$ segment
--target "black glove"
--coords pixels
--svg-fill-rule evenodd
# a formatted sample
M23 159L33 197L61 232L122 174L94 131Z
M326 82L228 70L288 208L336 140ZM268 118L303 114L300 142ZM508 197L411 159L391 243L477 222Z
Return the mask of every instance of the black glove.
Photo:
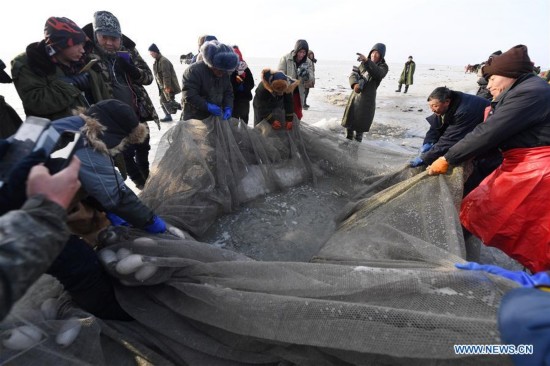
M83 91L90 89L90 76L88 72L83 73L71 76L65 76L60 79L64 81L66 81L65 82L75 86L76 87L80 90Z
M116 62L121 69L133 79L138 79L142 76L138 68L132 63L131 58L128 62L124 57L118 56L117 55Z
M46 154L44 149L40 149L29 154L11 168L7 174L7 178L0 189L0 216L11 210L19 209L24 203L26 199L26 180L31 168L36 165L45 162L48 156Z

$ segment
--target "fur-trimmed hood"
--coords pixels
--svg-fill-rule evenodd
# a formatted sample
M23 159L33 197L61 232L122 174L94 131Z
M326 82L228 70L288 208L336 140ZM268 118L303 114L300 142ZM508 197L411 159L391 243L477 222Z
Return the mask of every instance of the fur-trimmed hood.
M297 86L300 84L300 80L294 80L290 78L282 72L274 70L268 68L264 68L261 73L261 79L262 83L266 90L273 94L282 94L280 93L292 94Z
M132 144L140 143L144 141L149 133L147 125L139 122L133 110L127 105L117 100L110 99L99 102L86 110L82 108L75 111L83 119L84 124L81 130L92 147L100 152L113 156L123 151L127 145Z

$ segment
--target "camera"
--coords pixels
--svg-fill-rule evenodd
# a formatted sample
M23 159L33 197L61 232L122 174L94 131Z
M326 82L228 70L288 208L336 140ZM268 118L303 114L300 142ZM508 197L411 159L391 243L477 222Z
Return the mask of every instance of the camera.
M47 119L33 116L29 116L14 135L8 139L10 145L0 160L0 188L9 177L10 170L25 157L31 153L43 148L48 158L45 164L52 174L64 168L70 160L80 140L80 131L65 131L61 134L51 125L51 121Z

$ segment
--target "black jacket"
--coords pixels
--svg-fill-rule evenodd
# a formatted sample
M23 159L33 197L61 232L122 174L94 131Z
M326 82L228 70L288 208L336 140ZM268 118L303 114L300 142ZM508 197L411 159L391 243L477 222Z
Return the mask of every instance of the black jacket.
M275 95L266 88L263 83L260 83L256 89L253 102L254 114L254 123L255 125L266 119L271 124L276 120L280 120L281 124L284 116L285 121L292 121L294 113L294 105L292 93L285 93L280 96ZM277 115L274 111L281 111L281 115ZM283 111L285 116L282 115Z

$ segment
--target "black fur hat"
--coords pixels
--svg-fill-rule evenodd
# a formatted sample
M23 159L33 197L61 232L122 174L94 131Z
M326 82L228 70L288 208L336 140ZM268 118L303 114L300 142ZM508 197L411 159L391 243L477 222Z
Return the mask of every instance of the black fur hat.
M230 72L234 71L237 67L239 63L239 59L237 54L233 50L233 48L220 42L216 40L212 40L204 43L201 47L201 52L204 61L209 67Z

